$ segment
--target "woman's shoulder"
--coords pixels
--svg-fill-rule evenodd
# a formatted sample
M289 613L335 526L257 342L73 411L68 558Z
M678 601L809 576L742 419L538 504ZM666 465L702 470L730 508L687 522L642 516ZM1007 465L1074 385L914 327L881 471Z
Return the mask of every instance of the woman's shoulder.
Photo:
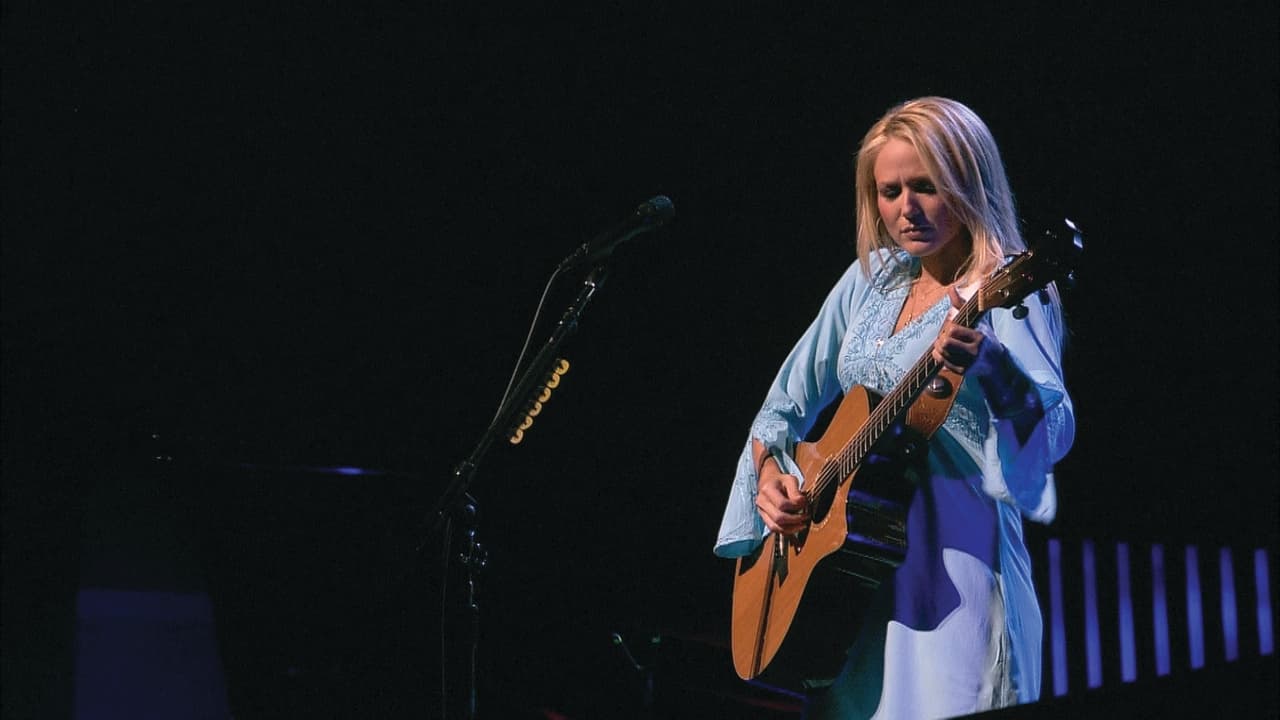
M855 258L845 269L833 289L834 294L856 297L860 297L871 291L877 291L886 294L909 284L916 271L912 263L917 262L906 253L896 249L874 249L865 257Z
M867 256L867 278L870 285L879 290L887 292L899 286L905 281L909 281L914 273L913 262L917 262L910 255L898 248L875 248Z

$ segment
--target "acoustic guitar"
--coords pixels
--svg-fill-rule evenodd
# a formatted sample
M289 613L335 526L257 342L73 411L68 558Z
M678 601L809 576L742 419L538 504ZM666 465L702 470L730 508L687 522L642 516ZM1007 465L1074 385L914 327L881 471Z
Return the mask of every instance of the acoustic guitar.
M796 690L822 685L838 674L873 591L902 563L906 552L906 511L915 486L899 474L877 472L870 458L903 431L917 442L897 443L898 455L923 461L928 439L939 428L952 407L963 377L940 366L927 351L883 399L867 388L855 385L841 400L827 427L815 442L798 442L793 457L802 475L811 513L805 528L791 535L767 534L761 547L737 561L733 592L731 647L736 672L742 678ZM953 322L973 328L991 307L1013 308L1015 317L1025 317L1024 299L1056 280L1068 277L1083 247L1081 231L1068 219L1066 238L1049 231L1031 249L1013 257L987 279L958 310Z

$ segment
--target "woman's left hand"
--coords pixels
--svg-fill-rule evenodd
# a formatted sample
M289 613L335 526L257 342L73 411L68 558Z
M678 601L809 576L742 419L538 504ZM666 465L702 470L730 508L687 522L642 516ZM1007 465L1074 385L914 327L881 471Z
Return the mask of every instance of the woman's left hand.
M955 324L950 317L944 324L932 347L933 359L948 369L959 374L970 372L976 376L981 377L990 374L1000 367L1006 350L999 341L987 336L982 330ZM949 291L953 307L958 309L964 302L954 287Z
M933 359L951 371L977 378L995 418L1019 418L1023 424L1038 422L1044 413L1039 394L1034 389L1030 380L1013 360L1007 348L992 334L982 331L984 327L990 329L990 322L984 319L976 329L958 325L949 316L930 349ZM952 305L958 309L962 303L960 296L952 289Z
M959 325L947 320L933 344L932 353L934 360L953 372L964 374L972 369L978 375L997 366L997 360L1004 350L1003 346L997 341L989 337L980 330Z

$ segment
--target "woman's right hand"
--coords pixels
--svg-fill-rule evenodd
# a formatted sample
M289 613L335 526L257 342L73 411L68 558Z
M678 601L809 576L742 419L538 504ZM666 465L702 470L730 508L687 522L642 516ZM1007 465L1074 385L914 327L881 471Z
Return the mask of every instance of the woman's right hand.
M774 532L779 532L785 535L794 534L805 527L809 518L808 498L799 489L798 479L793 475L783 474L775 459L769 457L764 460L761 466L756 499L756 507L767 528Z

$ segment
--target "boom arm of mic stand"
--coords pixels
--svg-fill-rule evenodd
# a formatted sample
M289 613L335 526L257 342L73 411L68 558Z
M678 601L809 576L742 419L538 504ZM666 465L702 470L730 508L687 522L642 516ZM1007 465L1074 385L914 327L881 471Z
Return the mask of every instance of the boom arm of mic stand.
M519 417L527 408L558 357L560 347L577 328L578 319L594 294L603 284L607 269L604 264L596 266L586 277L577 296L564 314L550 337L535 357L531 360L521 378L469 456L455 466L452 480L433 511L433 527L437 530L442 528L447 517L464 497L474 479L475 473L483 457L495 439L515 426Z

